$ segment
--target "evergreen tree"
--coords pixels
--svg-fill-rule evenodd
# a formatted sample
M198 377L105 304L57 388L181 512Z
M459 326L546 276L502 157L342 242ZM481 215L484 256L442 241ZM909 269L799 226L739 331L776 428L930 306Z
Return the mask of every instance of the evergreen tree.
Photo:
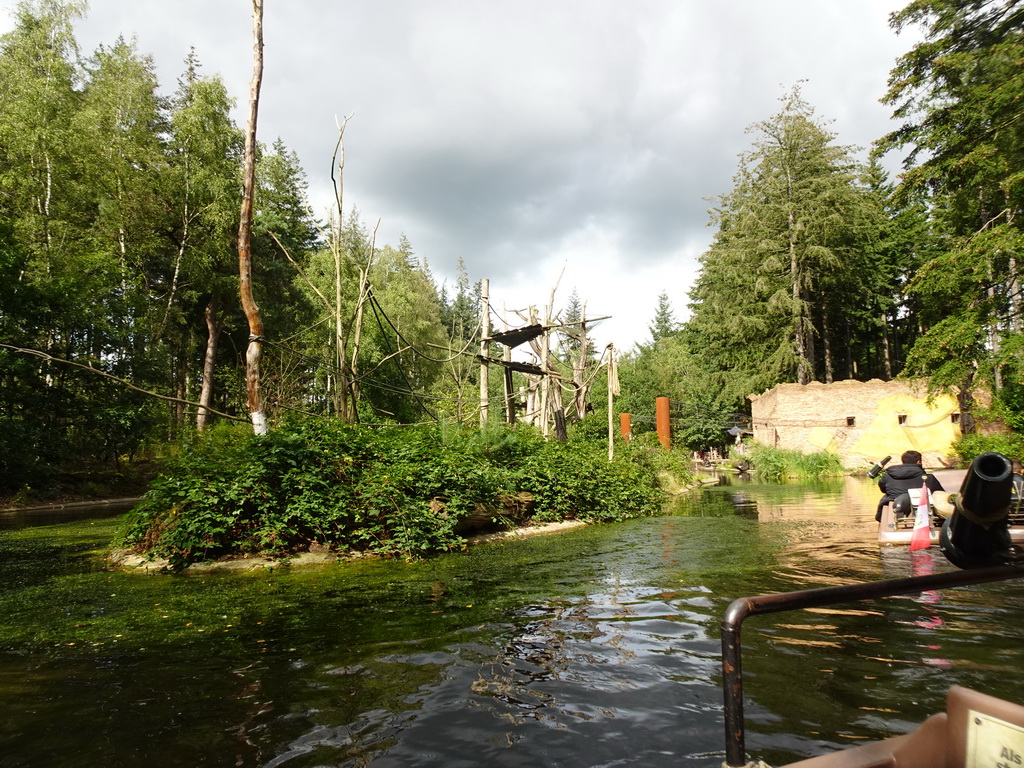
M442 349L446 341L439 315L436 292L432 281L416 261L408 240L403 240L403 248L383 247L376 255L369 274L373 293L371 306L367 309L367 323L360 352L360 368L367 373L362 388L366 402L377 416L406 423L434 419L437 411L430 395L446 356Z
M564 325L559 336L559 343L560 355L564 361L571 365L575 362L579 354L581 346L581 328L579 324L583 320L584 312L584 306L579 297L577 290L574 288L570 294L569 301L564 314Z
M663 291L659 294L658 303L654 317L648 328L651 338L652 344L656 344L661 340L677 333L679 329L679 325L675 319L667 292Z
M320 301L314 304L296 268L308 263L312 255L322 248L319 223L314 220L307 205L307 179L296 154L280 139L275 140L269 151L262 147L257 159L255 208L251 243L254 291L257 303L261 308L267 330L267 345L264 349L261 362L262 389L268 410L274 411L282 407L310 411L310 392L315 389L316 374L306 358L301 339L325 310Z
M723 392L707 373L703 360L703 351L695 351L687 332L683 331L666 337L651 345L644 345L622 356L619 365L619 376L622 393L616 404L617 409L631 414L635 432L653 431L655 427L655 410L657 397L668 397L671 403L673 441L692 450L703 450L713 447L723 447L727 441L726 429L734 425L736 406L728 394Z
M877 238L884 219L859 182L860 169L851 158L850 148L834 144L834 137L816 119L796 88L783 99L783 110L770 119L754 125L754 149L742 156L733 191L721 197L711 215L718 228L710 250L702 256L700 273L691 292L691 317L687 329L703 350L711 377L740 405L746 395L785 381L809 382L811 378L832 376L828 350L836 346L847 319L836 314L835 295L850 294L848 305L863 297L867 263L860 255L868 243ZM818 352L824 341L825 353Z
M443 371L434 388L435 395L439 398L436 403L437 413L461 423L469 419L479 402L479 362L474 358L479 349L481 328L480 308L481 298L481 285L479 281L472 286L464 263L460 256L457 265L455 295L449 299L444 285L438 298L441 321L446 333L448 353L441 355Z
M893 106L902 126L879 142L879 152L909 148L899 192L905 196L926 195L941 248L916 274L908 289L920 303L926 332L915 344L907 360L910 371L928 376L932 390L958 391L965 431L972 427L973 390L982 383L998 392L1010 383L1010 395L1022 377L1020 291L1021 209L1024 193L1020 169L1024 160L1024 125L1019 118L1024 76L1020 63L1024 50L1024 5L1018 0L982 3L957 0L915 0L892 18L897 31L911 25L922 25L926 37L899 60L891 74L885 102Z

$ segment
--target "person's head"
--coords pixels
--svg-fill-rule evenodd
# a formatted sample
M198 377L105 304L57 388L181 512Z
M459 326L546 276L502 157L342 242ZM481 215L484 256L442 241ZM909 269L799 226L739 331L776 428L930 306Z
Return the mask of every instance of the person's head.
M920 465L922 462L922 454L915 450L907 450L901 456L901 462L904 464L916 464Z
M1024 472L1024 464L1018 459L1012 459L1011 463L1012 465L1012 472L1018 474Z

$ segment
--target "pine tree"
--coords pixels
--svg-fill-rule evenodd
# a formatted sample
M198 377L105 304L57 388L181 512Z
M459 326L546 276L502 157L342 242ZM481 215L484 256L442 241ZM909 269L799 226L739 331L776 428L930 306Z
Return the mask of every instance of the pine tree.
M711 219L719 226L711 248L701 257L701 271L691 293L692 318L687 324L688 331L704 350L710 374L739 404L746 395L788 380L805 383L816 377L829 378L834 374L830 351L838 346L847 321L834 297L845 294L847 308L863 301L868 263L861 257L867 243L876 238L885 218L859 181L860 169L851 157L851 149L834 143L835 136L821 125L796 88L784 98L781 112L749 129L755 134L754 149L742 156L733 191L720 197Z
M920 304L926 332L915 344L908 358L908 369L929 378L932 391L958 391L963 414L973 411L973 390L981 383L998 392L1009 384L1008 396L1015 398L1024 365L1021 312L1019 254L1024 243L1020 213L1024 200L1021 168L1024 163L1024 125L1020 119L1020 103L1024 90L1024 6L1018 0L984 3L955 0L916 0L892 18L897 31L914 24L924 27L925 38L900 59L891 73L885 102L893 106L902 126L879 142L879 152L909 148L899 194L926 196L937 237L944 238L942 247L915 276L907 290ZM966 432L974 421L966 417L960 421Z
M679 329L679 325L675 319L667 292L663 291L659 294L658 303L654 317L648 328L651 338L652 344L656 344L661 340L677 333Z

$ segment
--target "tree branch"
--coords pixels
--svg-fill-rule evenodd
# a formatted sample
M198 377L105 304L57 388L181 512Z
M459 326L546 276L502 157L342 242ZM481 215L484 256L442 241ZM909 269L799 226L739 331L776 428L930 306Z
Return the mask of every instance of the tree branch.
M12 351L37 357L50 362L58 363L82 369L94 374L110 379L127 388L164 401L184 404L206 409L207 412L233 421L248 422L248 419L223 413L197 402L161 394L140 388L128 381L85 364L59 358L37 350L18 347L6 344L0 343L0 348L7 349Z

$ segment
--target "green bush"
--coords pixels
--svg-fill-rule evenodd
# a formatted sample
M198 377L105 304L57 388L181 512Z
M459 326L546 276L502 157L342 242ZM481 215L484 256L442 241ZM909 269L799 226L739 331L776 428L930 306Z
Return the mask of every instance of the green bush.
M684 485L694 479L691 456L689 450L673 448L667 451L654 432L637 435L628 443L617 444L616 454L646 468L658 476L665 474L671 476L676 485Z
M830 477L837 477L846 474L841 459L837 454L825 451L820 451L807 454L800 453L796 458L796 476L809 478Z
M593 443L582 441L571 441L567 443L547 442L525 462L519 477L519 489L533 494L535 506L534 517L542 521L573 519L597 522L619 521L632 517L657 513L662 499L655 476L650 468L626 455L614 462L607 462L607 449Z
M258 438L243 426L220 427L197 435L167 466L140 504L127 516L120 545L169 558L175 566L228 555L296 552L316 542L338 549L414 556L461 547L465 541L455 532L460 522L483 509L500 516L503 498L515 494L532 494L534 518L544 521L571 519L608 522L657 512L662 500L655 481L655 461L641 451L628 451L616 462L608 463L606 449L586 441L563 443L546 440L532 430L496 428L483 432L452 426L360 427L323 419L295 419Z
M751 442L748 446L748 459L755 473L762 479L777 481L787 478L815 478L844 475L845 471L838 455L827 452L817 452L806 454L795 450L774 448Z
M976 433L962 436L953 443L953 450L960 460L967 466L978 454L991 451L1001 453L1012 459L1015 458L1024 460L1024 435L1016 432L985 435Z

